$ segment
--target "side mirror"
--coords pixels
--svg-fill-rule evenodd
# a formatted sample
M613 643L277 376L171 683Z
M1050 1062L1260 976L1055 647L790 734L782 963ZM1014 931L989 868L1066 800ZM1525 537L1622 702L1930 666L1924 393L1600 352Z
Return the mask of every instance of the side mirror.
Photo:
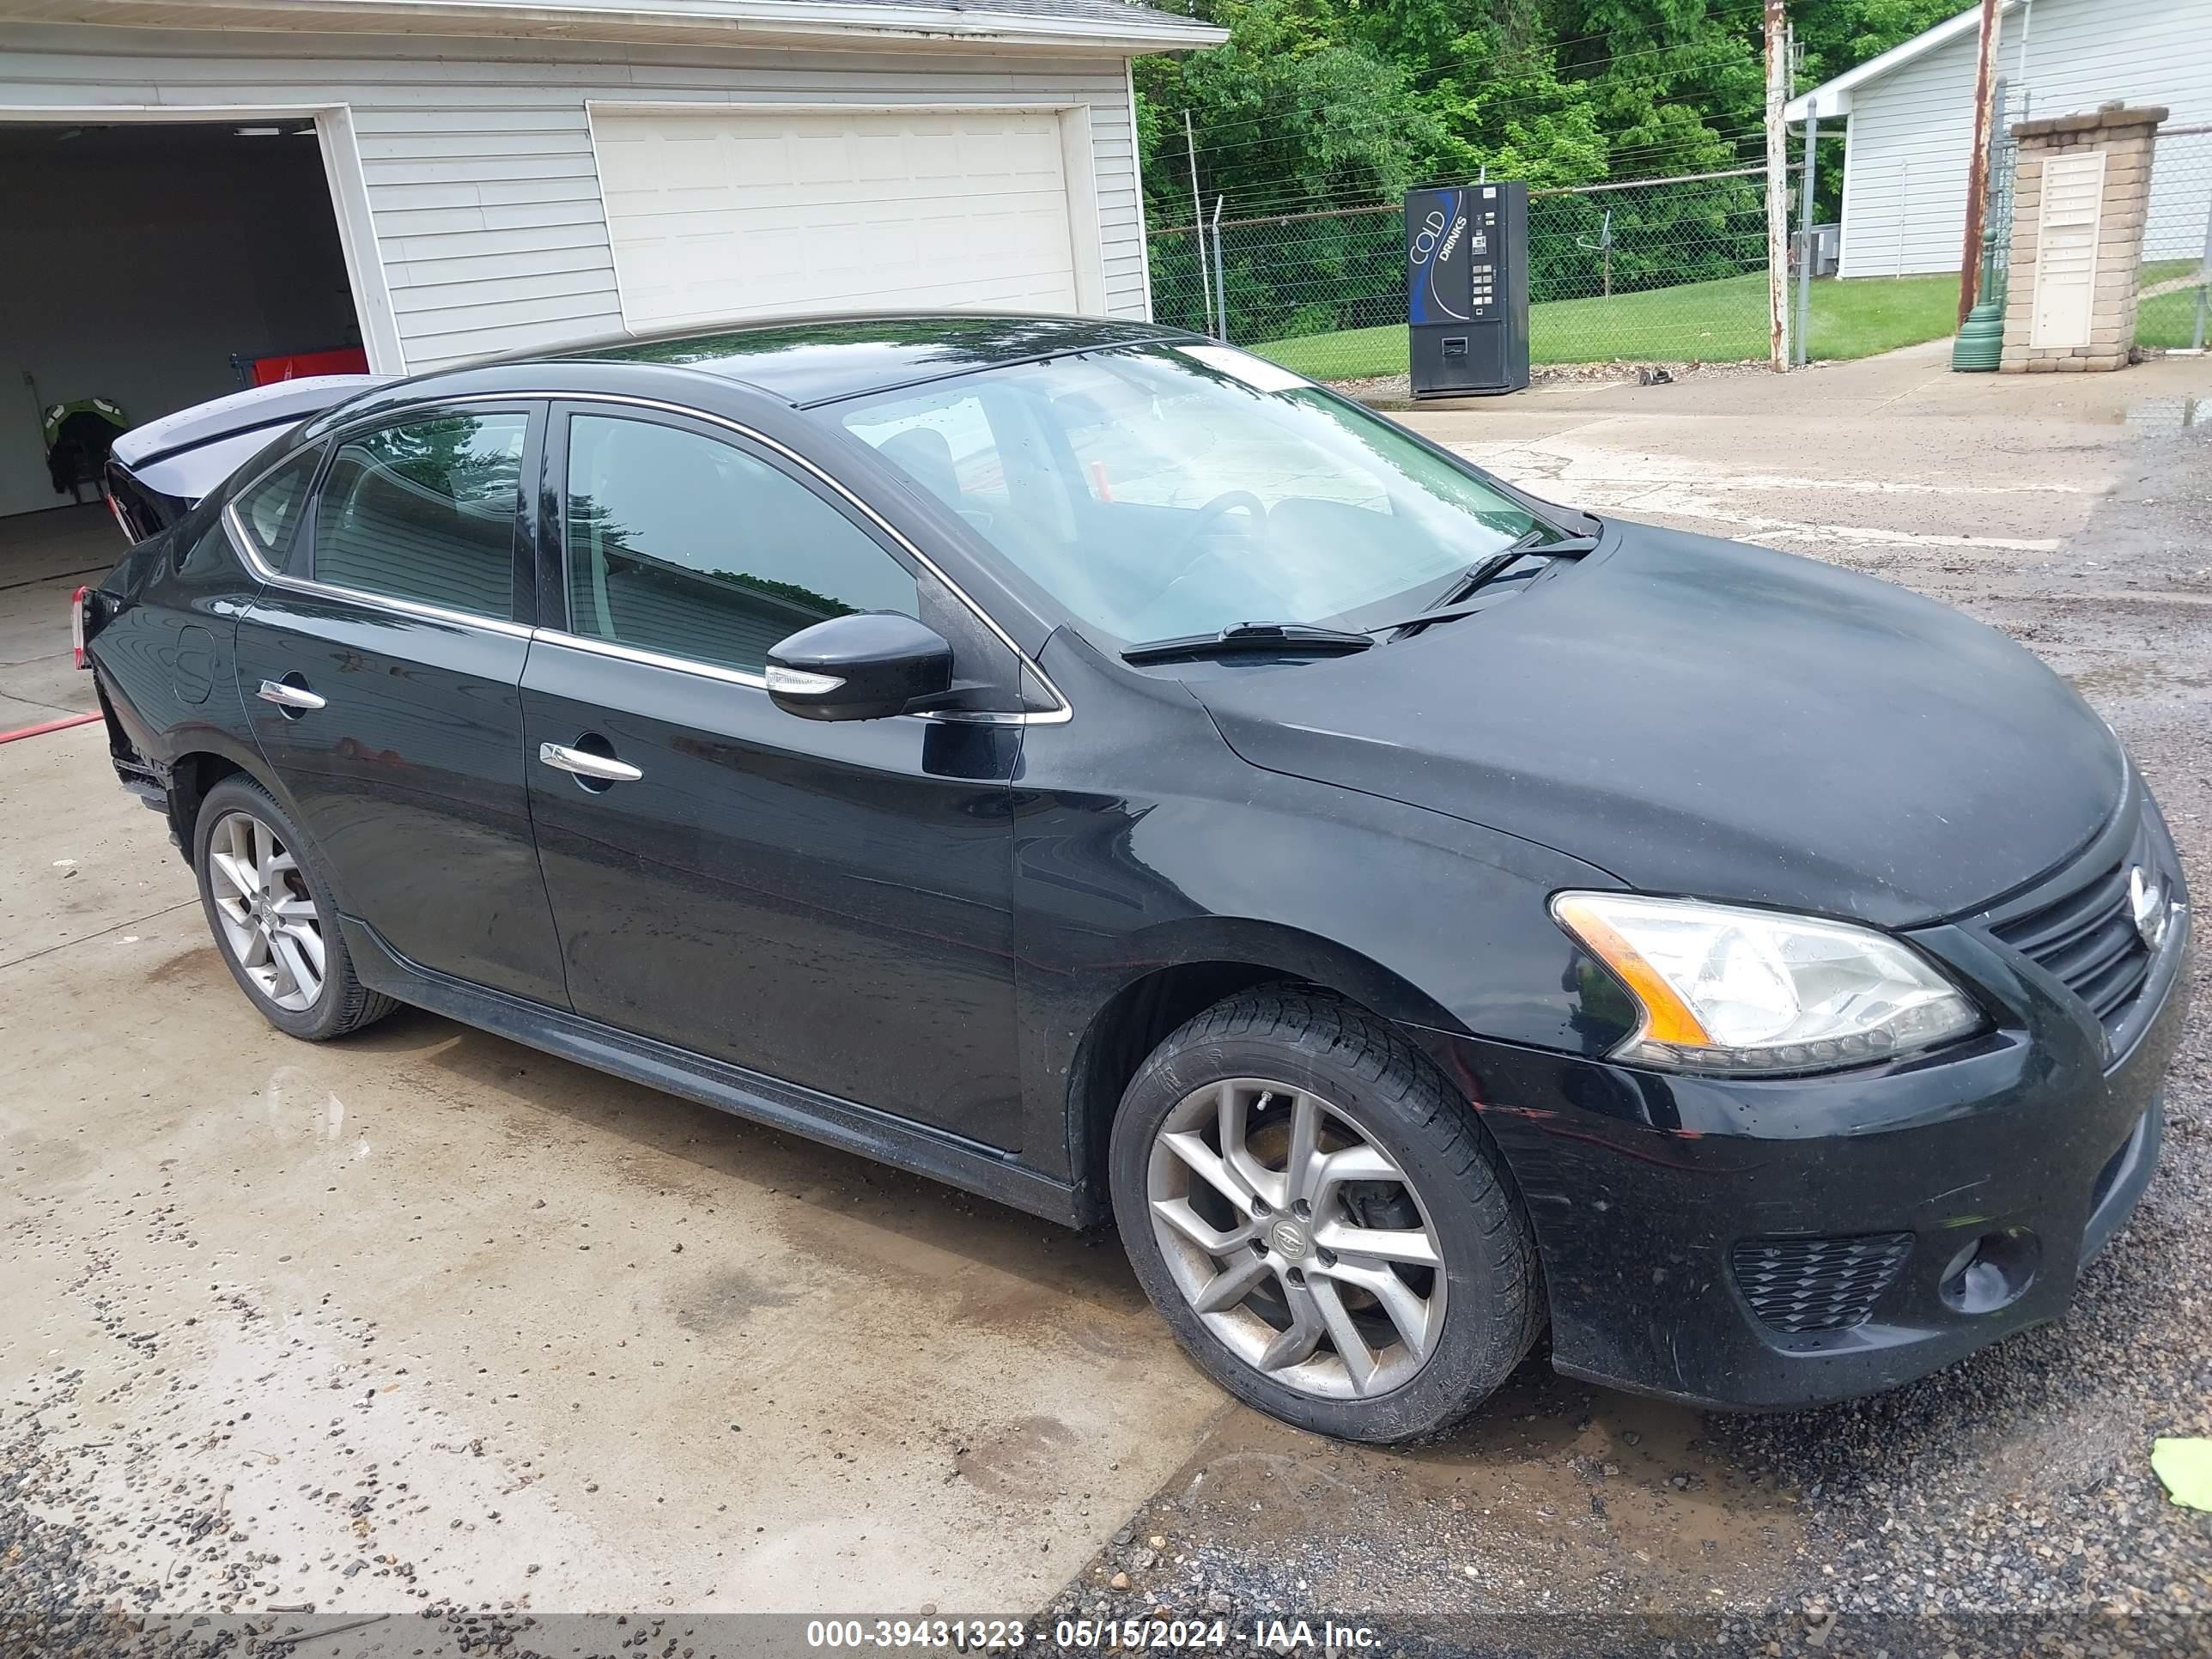
M821 720L872 720L897 715L917 703L944 696L952 687L952 649L945 639L919 621L897 614L870 612L833 617L787 636L768 653L765 678L769 692L778 708L799 717Z

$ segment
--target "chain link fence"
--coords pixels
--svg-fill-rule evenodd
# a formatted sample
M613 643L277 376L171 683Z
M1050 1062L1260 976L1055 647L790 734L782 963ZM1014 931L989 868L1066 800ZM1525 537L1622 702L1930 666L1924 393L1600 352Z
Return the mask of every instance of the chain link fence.
M1759 169L1529 192L1531 356L1536 365L1762 362L1768 356L1765 179ZM1214 228L1186 225L1152 232L1149 246L1154 315L1158 321L1207 333L1225 332L1229 340L1316 380L1384 380L1407 372L1407 266L1402 206L1383 204L1264 216L1229 215ZM2138 344L2159 349L2212 346L2212 125L2171 126L2158 135L2139 282ZM1855 356L1950 333L1957 297L1955 271L1813 283L1809 356ZM2000 273L2009 246L2014 144L2002 119L1992 137L1990 213Z
M1531 357L1538 364L1741 361L1768 356L1765 185L1759 169L1624 185L1530 191ZM1317 380L1376 379L1407 372L1407 260L1402 207L1395 204L1267 216L1225 217L1220 224L1218 260L1230 340ZM1184 227L1152 232L1149 250L1155 319L1212 334L1207 310L1215 268L1211 228Z
M2156 136L2141 264L2137 275L2137 344L2153 348L2204 348L2212 339L2212 125L2167 127Z

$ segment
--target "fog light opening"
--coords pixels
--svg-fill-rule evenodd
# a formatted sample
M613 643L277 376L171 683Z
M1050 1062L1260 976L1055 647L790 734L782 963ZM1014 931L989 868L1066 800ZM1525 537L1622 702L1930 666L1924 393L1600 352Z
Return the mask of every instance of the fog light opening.
M2018 1300L2033 1284L2039 1264L2040 1247L2037 1236L2025 1229L1985 1234L1960 1249L1948 1266L1937 1290L1945 1304L1971 1316L1996 1311Z

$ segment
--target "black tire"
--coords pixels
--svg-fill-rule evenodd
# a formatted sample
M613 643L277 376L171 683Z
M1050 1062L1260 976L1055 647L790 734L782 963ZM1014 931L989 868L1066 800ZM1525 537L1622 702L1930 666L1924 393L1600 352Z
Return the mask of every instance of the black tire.
M1543 1299L1532 1230L1496 1150L1466 1103L1425 1057L1390 1025L1322 991L1290 984L1249 989L1199 1014L1159 1044L1127 1086L1112 1130L1109 1172L1117 1224L1140 1283L1194 1360L1227 1390L1249 1405L1303 1429L1352 1441L1389 1443L1438 1436L1474 1412L1528 1355L1543 1326ZM1418 1369L1395 1388L1357 1398L1329 1398L1281 1382L1238 1353L1210 1328L1171 1270L1153 1227L1147 1182L1156 1133L1179 1104L1195 1091L1231 1079L1265 1079L1315 1092L1399 1165L1436 1234L1446 1279L1442 1327Z
M219 953L246 996L273 1026L289 1035L312 1042L325 1041L360 1030L392 1012L397 1002L363 986L354 970L315 853L296 825L263 787L247 777L234 775L218 782L204 798L194 825L191 862L198 879L203 908ZM324 945L324 973L319 993L310 1005L300 1009L285 1008L253 981L230 943L218 911L212 883L218 878L210 854L214 832L225 819L241 811L263 822L295 860L305 895L313 903Z

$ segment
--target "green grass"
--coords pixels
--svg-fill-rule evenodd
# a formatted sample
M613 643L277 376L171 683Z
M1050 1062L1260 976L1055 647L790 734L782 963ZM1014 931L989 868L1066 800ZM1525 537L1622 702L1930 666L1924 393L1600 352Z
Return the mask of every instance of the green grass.
M1730 362L1764 358L1769 350L1765 275L1752 275L1603 298L1588 297L1537 304L1531 310L1531 356L1540 365L1605 362ZM1816 281L1812 297L1812 356L1820 360L1859 357L1950 334L1955 317L1957 279L1948 276ZM1407 330L1396 325L1341 331L1249 346L1256 353L1317 380L1378 377L1407 372Z
M1534 363L1729 362L1764 359L1768 349L1765 276L1753 275L1602 298L1581 298L1534 305L1531 309L1531 356ZM1948 336L1954 331L1958 283L1951 275L1817 280L1813 289L1811 356L1818 361L1856 358ZM1407 332L1401 325L1322 334L1249 346L1249 349L1313 379L1338 380L1389 376L1407 372ZM2188 346L2195 326L2196 291L2188 288L2145 301L2139 313L2137 343L2148 347ZM2190 271L2197 262L2178 259L2145 265L2140 280L2146 288Z
M2188 347L2192 344L2197 303L2197 289L2188 287L2142 302L2139 307L2136 339L2139 345L2163 348ZM2146 264L2140 282L2147 288L2197 270L2198 261L2184 259ZM2212 325L2208 325L2208 339L2212 339Z

